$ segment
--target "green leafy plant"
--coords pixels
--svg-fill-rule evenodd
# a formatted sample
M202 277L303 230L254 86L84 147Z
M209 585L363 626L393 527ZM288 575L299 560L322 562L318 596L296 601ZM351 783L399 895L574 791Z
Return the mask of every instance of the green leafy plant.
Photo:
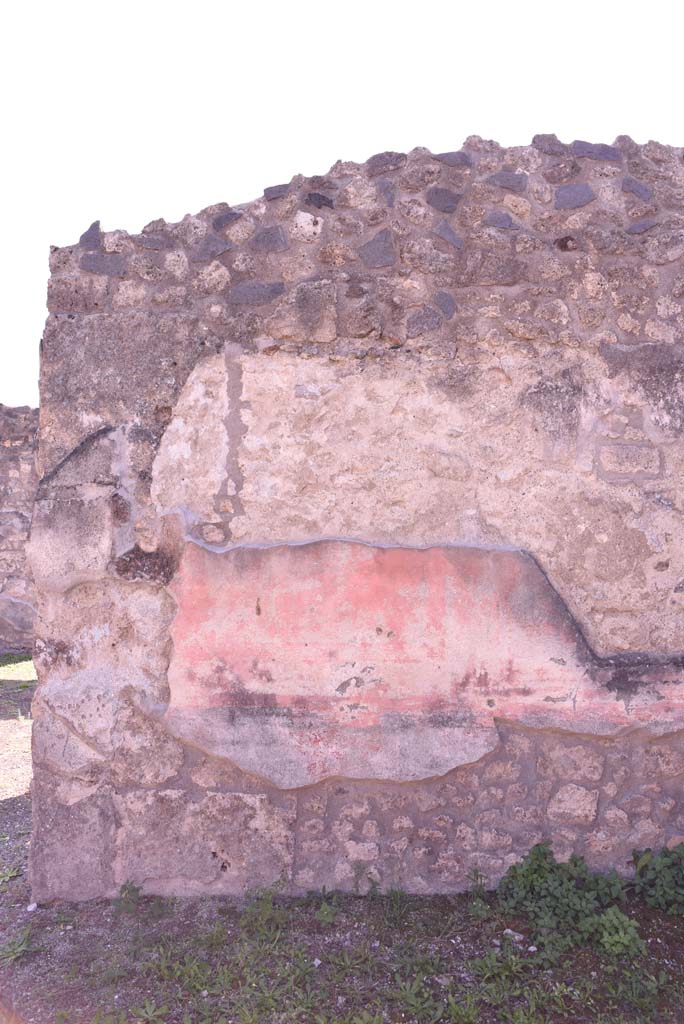
M442 1018L450 1024L477 1024L480 1019L479 1012L477 1005L471 993L467 993L460 997L450 994L442 1011Z
M132 1012L137 1021L144 1022L144 1024L165 1024L165 1018L169 1011L168 1006L157 1007L156 1003L152 1000L146 999L142 1007L134 1008Z
M671 849L665 848L656 854L649 848L643 851L633 850L633 861L635 869L634 888L635 893L642 898L652 907L673 915L684 915L684 844L680 844Z
M127 1014L123 1011L114 1011L105 1013L101 1010L98 1010L92 1020L92 1024L127 1024Z
M34 951L31 942L31 936L32 926L28 925L22 930L17 938L11 940L0 948L0 964L6 964L13 963L29 952Z
M278 937L287 923L288 916L284 907L276 902L277 891L276 886L253 892L240 920L240 924L247 932L262 938L274 939Z
M5 869L0 870L0 884L5 884L14 878L18 877L23 873L20 867L10 867Z
M216 952L221 950L226 946L227 940L227 935L225 926L219 922L202 937L202 944L207 950Z
M321 924L327 926L333 925L337 917L338 911L332 902L324 899L315 914L315 919Z
M627 928L625 914L612 913L606 921L601 920L609 907L617 911L616 903L625 899L626 885L614 871L606 876L591 872L582 858L573 855L566 864L557 862L548 844L542 843L535 846L520 863L511 867L500 884L498 896L503 913L527 915L532 927L532 941L538 948L541 958L552 963L574 946L593 945L618 955L637 956L643 949L635 929Z
M186 953L182 960L174 965L174 975L176 979L186 991L197 993L208 986L211 972L209 963L190 953Z
M390 994L401 1006L404 1010L420 1020L437 1021L441 1015L439 1006L425 986L424 978L417 976L412 980L402 980L398 974L395 978L396 988Z
M598 917L597 934L597 941L599 946L608 953L613 956L633 959L645 953L646 948L644 943L639 936L635 923L615 906L610 906Z
M509 983L524 972L524 965L522 959L518 954L504 950L489 950L481 957L469 961L469 966L475 975L486 982L502 979Z

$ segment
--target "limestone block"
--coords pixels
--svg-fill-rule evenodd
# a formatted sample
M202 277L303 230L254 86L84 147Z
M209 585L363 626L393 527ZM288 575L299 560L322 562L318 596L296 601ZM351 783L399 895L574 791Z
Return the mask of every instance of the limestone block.
M548 816L553 821L566 824L587 825L594 821L596 816L599 794L598 790L590 790L574 784L569 784L560 788L552 798L548 807Z
M50 775L37 771L32 784L32 796L34 811L34 827L31 846L30 878L33 896L36 900L63 899L85 900L98 897L115 895L114 874L114 819L110 792L106 790L91 792L72 803L64 803L56 798L57 785Z
M148 701L162 703L167 693L166 672L170 650L168 629L175 612L173 599L165 590L146 581L127 582L110 578L105 581L79 584L73 587L57 601L43 606L37 623L36 660L39 670L54 679L72 680L74 669L89 669L94 676L102 665L146 695Z
M80 583L99 579L105 575L112 549L113 533L111 506L106 498L98 496L90 500L78 497L40 500L36 502L29 548L29 556L34 580L42 592L64 592Z
M157 791L134 791L114 797L120 824L117 837L116 876L118 880L145 883L146 891L163 893L176 892L180 883L186 892L214 892L235 893L289 879L292 865L295 802L293 797L281 798L277 805L265 794L211 793L196 801L181 790L162 789Z

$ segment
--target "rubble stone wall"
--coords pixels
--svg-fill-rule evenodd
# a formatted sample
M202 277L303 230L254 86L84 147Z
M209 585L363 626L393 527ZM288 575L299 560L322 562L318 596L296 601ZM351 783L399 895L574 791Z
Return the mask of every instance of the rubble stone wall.
M0 404L0 654L29 654L32 648L35 605L32 583L25 553L37 480L35 465L38 424L38 411L27 407L10 407Z
M538 136L531 146L508 149L473 137L457 152L378 153L364 164L338 163L325 175L266 188L262 198L239 208L220 203L174 225L155 220L136 235L90 227L76 245L54 250L41 368L40 481L31 537L31 563L39 594L36 650L40 683L34 704L32 878L35 898L111 896L126 881L159 893L231 893L281 880L286 889L393 887L429 892L464 888L474 867L492 883L535 842L548 837L561 857L576 849L598 868L624 867L633 847L673 842L684 834L684 641L684 497L684 166L682 150L622 137L610 146Z

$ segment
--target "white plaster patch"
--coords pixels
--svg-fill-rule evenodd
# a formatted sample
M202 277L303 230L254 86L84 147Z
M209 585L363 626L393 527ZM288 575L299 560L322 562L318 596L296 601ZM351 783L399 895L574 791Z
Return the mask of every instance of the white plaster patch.
M213 519L215 515L214 503L227 475L226 465L229 453L229 440L226 422L229 409L227 370L223 354L209 357L198 364L189 377L176 404L173 417L164 434L153 466L152 497L160 512L181 508L187 509L199 519Z

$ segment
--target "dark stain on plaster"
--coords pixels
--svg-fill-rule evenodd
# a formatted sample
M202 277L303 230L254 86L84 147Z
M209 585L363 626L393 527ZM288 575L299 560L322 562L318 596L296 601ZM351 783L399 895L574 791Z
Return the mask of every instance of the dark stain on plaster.
M35 642L33 654L36 661L46 670L60 664L72 667L78 663L72 646L64 641L38 637Z
M548 587L548 600L543 608L546 621L552 622L573 641L578 661L595 683L615 693L619 699L629 698L643 688L660 684L684 683L684 652L673 655L656 655L643 652L622 652L611 655L600 655L595 652L578 621L536 557L528 552L523 552L534 564L543 577Z
M129 580L145 580L166 585L170 582L174 575L177 567L177 557L175 553L164 549L149 552L143 551L137 544L114 561L114 569L117 576Z
M684 655L656 657L641 653L630 652L609 657L600 657L593 654L592 677L597 682L601 683L621 698L627 698L636 694L639 690L651 685L681 685L684 681Z
M583 384L575 368L567 367L554 376L544 377L540 376L539 381L524 391L520 399L520 405L531 409L541 414L545 426L550 433L575 435L578 431L580 418L580 407L583 391Z
M112 518L115 525L124 525L130 521L131 513L130 504L123 495L117 492L112 495L110 499L110 504L112 511Z
M349 688L353 685L357 688L362 687L366 681L361 675L355 675L357 676L352 676L345 680L336 687L336 692L342 696L344 696Z

